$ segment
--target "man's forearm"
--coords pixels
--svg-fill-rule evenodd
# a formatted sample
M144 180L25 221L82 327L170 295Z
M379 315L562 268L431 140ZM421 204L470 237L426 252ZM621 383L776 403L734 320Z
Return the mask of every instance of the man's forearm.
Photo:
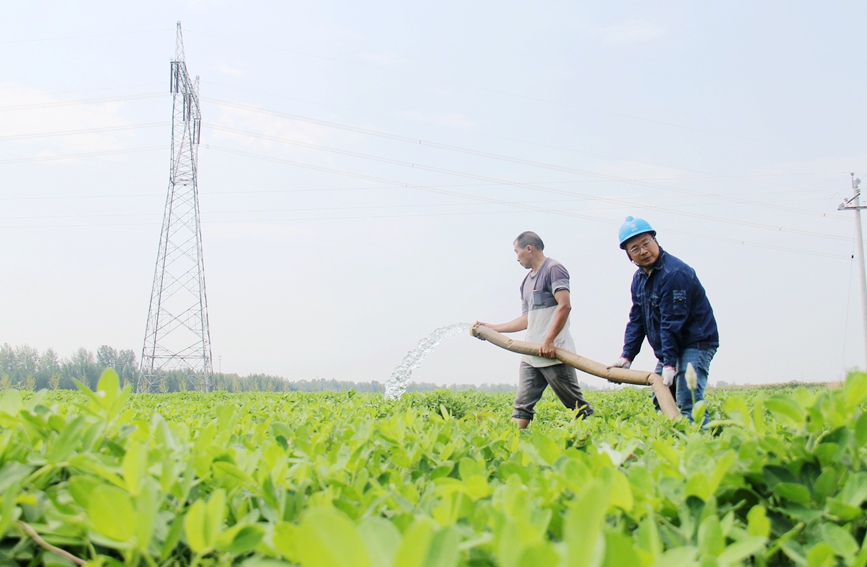
M571 310L571 307L560 304L556 309L549 328L544 339L544 342L553 342L563 329L568 319L569 314Z
M497 332L504 333L508 333L521 331L527 329L528 321L527 315L523 315L509 322L493 325L489 325L490 328Z

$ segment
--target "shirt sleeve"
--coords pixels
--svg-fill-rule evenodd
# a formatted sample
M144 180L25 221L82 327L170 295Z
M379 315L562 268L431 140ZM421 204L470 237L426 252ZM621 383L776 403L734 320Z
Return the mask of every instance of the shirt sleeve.
M623 350L621 356L633 362L640 351L644 339L646 335L644 324L642 306L638 303L635 291L635 282L633 282L632 291L632 296L633 304L630 310L629 317L625 333Z
M570 277L568 271L563 265L559 263L553 266L552 266L550 271L551 293L553 294L562 289L570 292Z

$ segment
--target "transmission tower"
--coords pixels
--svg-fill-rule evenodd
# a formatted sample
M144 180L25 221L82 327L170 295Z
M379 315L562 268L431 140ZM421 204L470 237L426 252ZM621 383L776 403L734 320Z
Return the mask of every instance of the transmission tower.
M157 257L141 362L141 373L137 387L138 392L159 392L170 372L180 372L193 389L210 391L213 370L207 307L197 185L197 165L201 123L197 76L195 82L191 80L185 63L181 25L178 21L175 57L171 63L170 90L173 95L171 161L168 189Z

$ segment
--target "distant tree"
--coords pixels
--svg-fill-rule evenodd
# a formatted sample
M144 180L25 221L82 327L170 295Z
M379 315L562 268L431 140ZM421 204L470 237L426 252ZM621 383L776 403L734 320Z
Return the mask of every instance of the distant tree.
M129 383L135 386L138 380L140 371L134 350L126 349L117 352L114 368L121 379L123 384Z
M17 382L23 382L26 378L36 376L39 357L38 350L28 345L23 345L15 349L15 357L16 375L12 377L14 381L17 377Z
M64 373L69 381L69 388L75 388L70 378L76 378L93 390L96 390L99 377L101 372L92 353L81 347L62 367Z
M37 380L37 388L49 388L56 389L59 384L61 368L57 353L53 349L49 348L40 357L37 366L36 378ZM57 386L52 386L52 382L56 375Z
M99 365L100 372L110 367L115 369L118 354L115 349L107 345L102 345L97 349L96 360L98 367Z
M4 343L0 348L0 375L11 375L15 373L16 367L14 350L8 343Z

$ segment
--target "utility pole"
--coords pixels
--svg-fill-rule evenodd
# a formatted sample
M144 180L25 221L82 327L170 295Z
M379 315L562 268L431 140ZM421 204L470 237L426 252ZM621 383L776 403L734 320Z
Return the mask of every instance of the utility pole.
M213 370L205 284L197 182L198 149L201 126L198 79L191 80L185 61L181 25L177 22L175 58L171 61L170 88L173 98L171 159L168 190L157 258L141 362L141 371L137 392L155 392L163 389L169 373L177 372L197 390L210 391Z
M861 180L850 173L853 193L853 197L845 201L838 206L838 210L854 210L856 218L856 239L859 268L859 278L861 297L862 315L864 332L865 352L865 357L867 357L867 275L865 275L865 263L863 237L861 217L861 209L866 207L860 205L860 191L859 187ZM867 370L867 364L864 369Z

